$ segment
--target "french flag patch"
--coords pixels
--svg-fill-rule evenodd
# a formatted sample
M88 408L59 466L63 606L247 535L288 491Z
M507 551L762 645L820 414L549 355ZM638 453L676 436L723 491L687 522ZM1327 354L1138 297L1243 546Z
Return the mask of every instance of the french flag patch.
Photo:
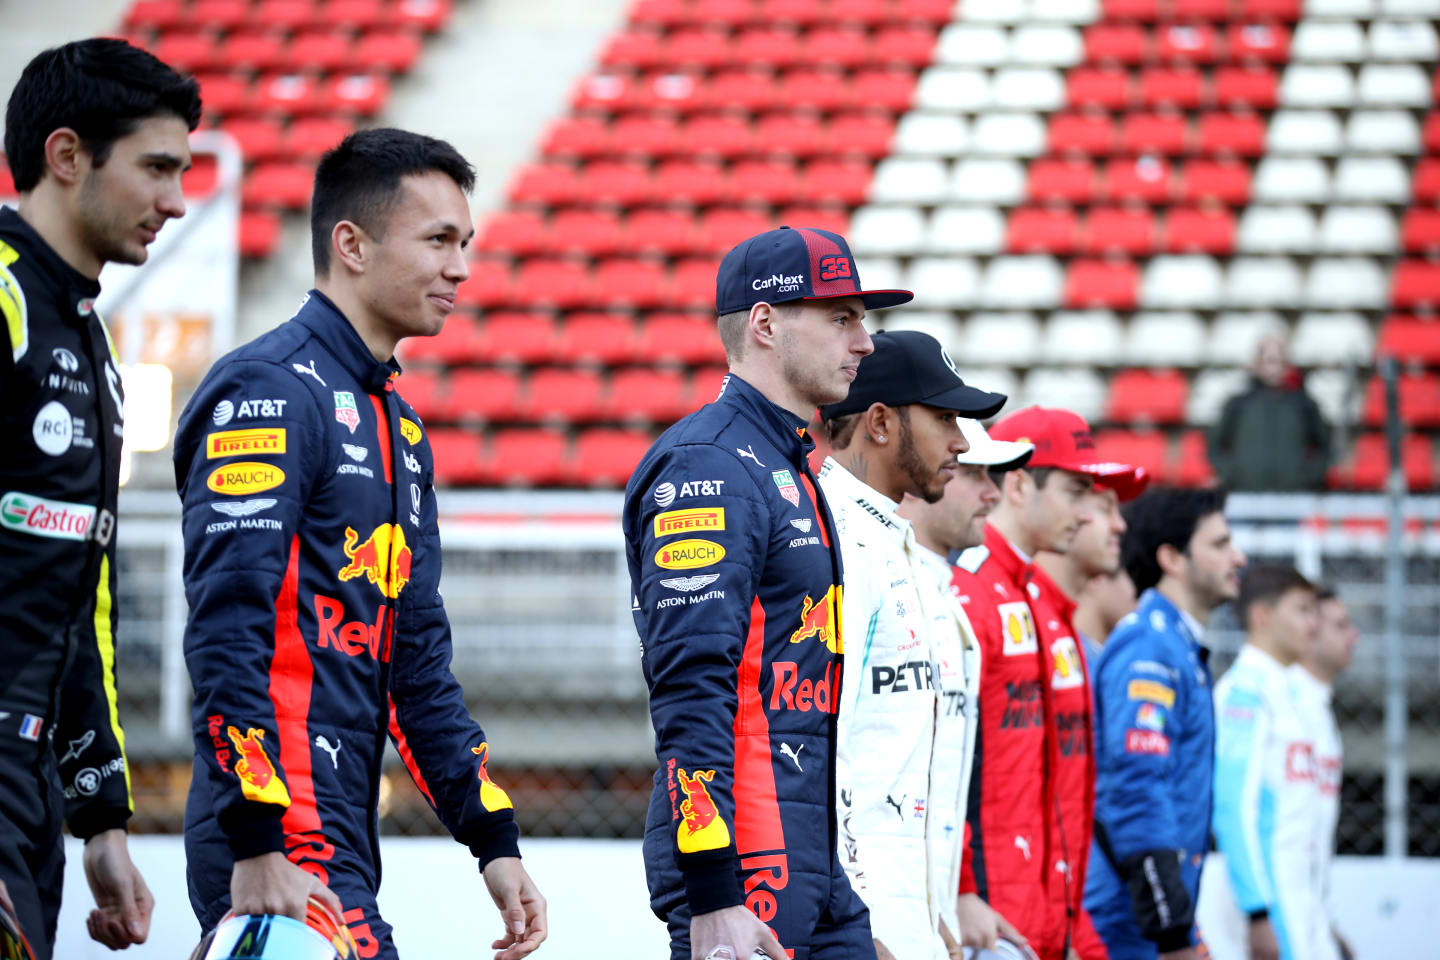
M35 741L39 741L42 725L42 719L38 716L26 713L22 721L19 731L21 737L28 740Z

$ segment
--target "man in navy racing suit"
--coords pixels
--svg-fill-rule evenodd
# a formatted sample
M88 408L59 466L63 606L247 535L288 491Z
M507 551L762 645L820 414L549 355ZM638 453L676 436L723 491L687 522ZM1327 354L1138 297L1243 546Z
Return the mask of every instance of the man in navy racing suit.
M181 417L174 450L186 545L184 576L190 608L184 650L195 693L192 713L196 750L185 832L190 898L203 930L213 928L226 912L303 916L308 895L317 895L349 925L362 957L397 957L390 929L379 915L378 790L387 733L416 784L455 838L470 849L506 922L497 957L512 960L530 954L545 937L545 903L520 864L512 803L487 773L492 747L469 713L450 666L452 636L438 588L442 560L429 432L397 391L394 346L404 336L438 334L467 273L464 248L473 232L465 195L474 181L472 168L449 144L403 131L381 129L355 133L324 157L317 171L312 223L317 283L293 319L221 359L202 382Z
M626 490L623 525L659 764L646 827L645 862L653 909L670 927L672 960L704 957L723 946L745 959L759 948L775 960L875 957L867 914L838 861L833 767L844 648L841 623L842 571L834 522L806 459L814 445L805 427L819 405L845 399L862 358L874 349L862 323L865 312L911 300L909 291L864 291L845 240L824 230L781 228L748 239L726 254L717 277L717 314L731 371L717 399L664 432L634 471Z

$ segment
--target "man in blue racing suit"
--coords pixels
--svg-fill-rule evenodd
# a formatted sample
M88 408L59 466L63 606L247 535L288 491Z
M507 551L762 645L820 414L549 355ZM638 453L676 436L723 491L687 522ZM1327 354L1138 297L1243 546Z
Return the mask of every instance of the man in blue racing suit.
M1144 591L1137 610L1120 621L1107 642L1094 669L1096 698L1096 769L1095 842L1086 883L1085 904L1112 960L1196 960L1200 940L1193 926L1201 866L1208 847L1214 743L1214 721L1208 651L1201 643L1212 609L1238 595L1238 573L1246 559L1233 545L1224 513L1225 493L1215 490L1155 490L1125 508L1124 563L1137 588Z

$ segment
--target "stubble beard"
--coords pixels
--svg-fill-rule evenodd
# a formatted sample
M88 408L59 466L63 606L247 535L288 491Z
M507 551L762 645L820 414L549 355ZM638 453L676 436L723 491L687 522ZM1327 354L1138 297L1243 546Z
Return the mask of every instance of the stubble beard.
M87 173L78 198L79 231L86 246L102 263L113 262L132 265L142 265L148 258L148 248L142 245L131 246L118 239L137 225L121 223L116 215L105 204L97 170L92 170Z
M782 352L781 371L785 380L806 404L817 407L840 402L848 396L850 383L840 383L842 377L838 369L834 371L832 377L827 379L819 368L806 362L808 358L796 344L793 336L785 331L781 336Z

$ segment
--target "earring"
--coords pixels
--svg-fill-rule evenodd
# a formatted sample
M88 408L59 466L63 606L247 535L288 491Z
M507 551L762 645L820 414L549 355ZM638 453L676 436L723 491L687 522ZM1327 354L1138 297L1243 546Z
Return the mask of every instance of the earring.
M883 435L877 435L876 440L879 443L883 443L886 441L886 437Z

